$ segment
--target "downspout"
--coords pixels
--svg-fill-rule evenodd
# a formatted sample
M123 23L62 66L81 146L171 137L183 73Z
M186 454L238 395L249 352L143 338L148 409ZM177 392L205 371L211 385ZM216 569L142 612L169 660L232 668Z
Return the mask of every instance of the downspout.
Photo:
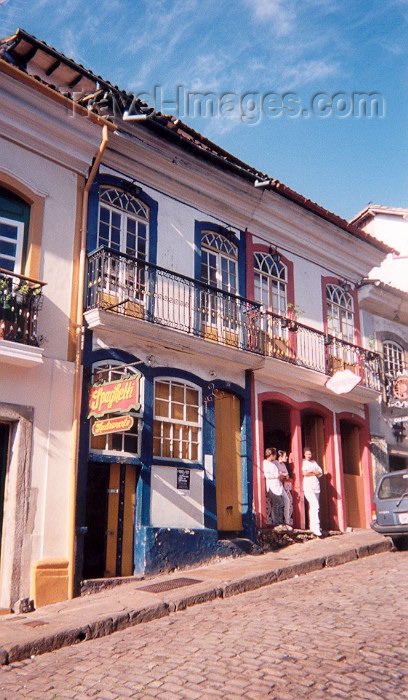
M108 128L105 124L102 128L102 140L97 153L83 192L81 234L78 281L78 294L76 316L75 341L74 395L72 433L70 463L70 476L68 542L68 598L74 598L74 583L76 544L76 498L78 463L79 432L82 392L82 350L83 306L85 275L87 226L89 193L108 142Z

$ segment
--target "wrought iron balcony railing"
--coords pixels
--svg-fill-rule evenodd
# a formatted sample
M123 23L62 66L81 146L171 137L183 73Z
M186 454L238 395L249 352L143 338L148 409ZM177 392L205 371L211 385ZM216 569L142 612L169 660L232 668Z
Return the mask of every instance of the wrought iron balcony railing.
M198 281L102 246L88 257L88 284L86 304L87 309L97 308L163 325L222 344L275 358L328 375L333 374L336 370L349 368L361 377L363 385L379 391L381 387L381 364L379 355L309 327L294 320L264 311L259 304L223 291Z
M381 389L381 358L379 354L355 345L302 324L295 320L279 316L270 312L265 312L262 317L261 326L263 334L264 353L268 356L275 357L293 364L318 371L327 375L332 375L337 369L349 369L361 377L363 385L378 391Z
M37 280L0 268L0 339L9 340L27 345L39 346L39 339L37 333L37 323L38 313L42 304L42 288L46 284Z
M98 308L158 324L225 345L257 353L262 352L259 342L259 304L210 286L198 281L103 246L88 257L88 284L86 304L87 309Z

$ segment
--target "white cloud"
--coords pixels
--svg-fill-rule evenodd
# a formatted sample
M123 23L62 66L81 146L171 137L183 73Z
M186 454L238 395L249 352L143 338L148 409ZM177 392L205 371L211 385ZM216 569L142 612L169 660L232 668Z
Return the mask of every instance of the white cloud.
M297 16L295 5L292 0L247 0L247 4L251 7L254 12L256 19L263 21L271 22L274 30L278 36L285 36L291 33L294 29L296 24Z

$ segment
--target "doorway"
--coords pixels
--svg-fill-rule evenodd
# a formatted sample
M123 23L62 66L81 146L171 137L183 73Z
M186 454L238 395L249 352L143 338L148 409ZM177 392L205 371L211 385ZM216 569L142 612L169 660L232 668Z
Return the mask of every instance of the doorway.
M326 444L324 419L321 415L308 411L304 411L301 415L302 439L302 451L307 445L312 451L313 457L322 469L323 475L320 479L320 519L322 530L330 530L330 491L329 474L327 473L326 456L325 452ZM309 518L306 518L307 523Z
M3 524L5 488L9 456L10 434L10 424L6 423L0 423L0 554L1 552L1 548Z
M360 430L359 426L347 420L340 420L340 429L342 456L346 508L347 526L352 527L361 528L365 527L364 488L361 459L361 449Z
M84 546L84 568L83 577L87 579L133 575L133 558L134 524L137 480L138 476L136 465L112 463L110 464L90 462L88 466L86 522L87 529Z
M218 391L215 396L215 442L216 464L216 489L217 527L218 531L242 531L242 498L241 459L241 434L240 399L232 393L224 391Z

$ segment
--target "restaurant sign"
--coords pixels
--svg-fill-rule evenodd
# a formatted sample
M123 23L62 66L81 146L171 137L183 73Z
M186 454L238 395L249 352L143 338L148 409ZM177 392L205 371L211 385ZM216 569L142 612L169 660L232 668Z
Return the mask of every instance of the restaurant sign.
M133 416L125 415L95 421L92 426L92 434L95 436L100 436L108 434L127 431L132 428L134 421Z
M125 414L132 410L140 410L140 382L141 374L138 372L133 375L132 378L100 384L92 385L90 390L89 401L89 409L88 418L94 417L98 418L107 414L116 413Z

